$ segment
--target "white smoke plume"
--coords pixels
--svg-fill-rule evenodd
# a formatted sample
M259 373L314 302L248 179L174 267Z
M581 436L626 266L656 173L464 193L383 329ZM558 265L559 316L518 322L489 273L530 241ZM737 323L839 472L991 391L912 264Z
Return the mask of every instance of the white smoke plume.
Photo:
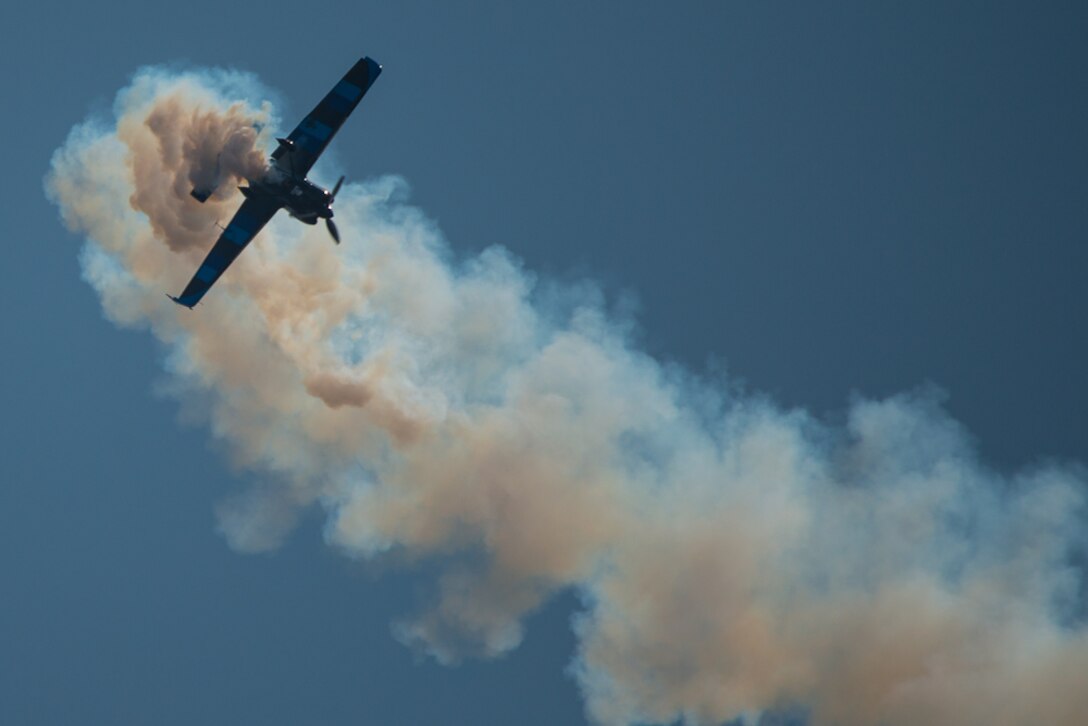
M405 182L390 177L345 186L336 205L345 244L335 247L325 234L279 214L192 312L173 305L162 293L181 290L240 200L230 179L260 174L275 115L253 78L233 73L144 70L118 95L113 118L79 124L55 155L45 184L69 228L86 236L80 262L110 321L151 332L165 346L168 387L203 417L240 464L264 475L262 485L220 507L220 527L241 551L274 548L302 509L319 506L327 513L326 540L352 557L439 562L444 569L431 608L396 626L397 636L449 663L467 655L498 656L519 645L523 619L559 591L574 589L585 605L574 621L580 644L572 666L594 723L709 723L801 708L815 724L1081 724L1088 711L1088 638L1079 565L1085 553L1087 477L1078 466L1042 466L1010 476L980 463L966 434L929 390L851 404L840 426L656 363L634 347L594 294L538 282L501 248L457 261L433 223L405 202ZM204 206L188 196L211 173L227 180Z

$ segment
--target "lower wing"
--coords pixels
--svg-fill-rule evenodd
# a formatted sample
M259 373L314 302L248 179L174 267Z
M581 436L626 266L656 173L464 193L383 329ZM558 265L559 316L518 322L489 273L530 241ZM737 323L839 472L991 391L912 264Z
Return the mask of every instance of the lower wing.
M190 309L198 303L204 295L254 237L272 217L280 207L279 203L266 198L247 198L243 203L221 235L180 296L168 296L175 302Z

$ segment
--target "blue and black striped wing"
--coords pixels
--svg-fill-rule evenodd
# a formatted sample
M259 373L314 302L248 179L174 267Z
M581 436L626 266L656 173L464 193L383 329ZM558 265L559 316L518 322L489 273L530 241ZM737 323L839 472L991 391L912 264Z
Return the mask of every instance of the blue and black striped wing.
M170 296L176 303L191 308L196 305L210 288L254 237L272 217L280 207L277 202L266 198L247 198L236 213L180 296Z
M371 58L367 57L358 61L320 102L287 137L290 144L280 146L272 155L277 167L294 176L304 177L350 114L356 107L381 72L382 67Z

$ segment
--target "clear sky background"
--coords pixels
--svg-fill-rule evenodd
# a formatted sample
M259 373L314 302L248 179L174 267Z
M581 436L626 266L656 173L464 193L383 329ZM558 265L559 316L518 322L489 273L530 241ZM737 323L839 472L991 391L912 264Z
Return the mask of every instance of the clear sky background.
M855 392L876 398L931 382L948 392L947 408L971 430L986 461L1007 469L1052 459L1088 461L1088 287L1088 11L1083 3L690 3L198 3L9 3L0 11L5 174L0 175L5 283L0 289L0 447L0 722L7 724L582 723L580 696L564 669L573 654L573 594L554 601L530 621L525 644L502 660L445 668L420 658L390 637L389 622L418 605L419 572L387 571L345 559L322 545L319 511L277 552L252 557L234 553L215 531L213 505L249 479L203 429L179 422L176 402L155 394L162 354L147 334L120 331L103 319L93 291L79 278L78 239L65 230L40 188L51 154L89 110L108 111L115 93L139 66L164 63L245 68L280 93L288 129L360 55L372 55L386 70L332 146L331 178L400 173L413 185L412 201L439 222L456 254L504 244L540 275L599 280L613 300L637 300L643 345L656 357L703 371L720 367L776 400L833 419Z

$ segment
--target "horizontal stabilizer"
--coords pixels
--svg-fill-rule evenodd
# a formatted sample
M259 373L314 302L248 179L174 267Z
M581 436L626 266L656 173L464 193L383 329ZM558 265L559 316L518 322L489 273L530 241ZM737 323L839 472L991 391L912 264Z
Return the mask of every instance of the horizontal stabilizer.
M293 152L296 147L294 142L285 138L277 138L278 145L277 149L273 151L272 156L273 159L277 159L286 153Z

